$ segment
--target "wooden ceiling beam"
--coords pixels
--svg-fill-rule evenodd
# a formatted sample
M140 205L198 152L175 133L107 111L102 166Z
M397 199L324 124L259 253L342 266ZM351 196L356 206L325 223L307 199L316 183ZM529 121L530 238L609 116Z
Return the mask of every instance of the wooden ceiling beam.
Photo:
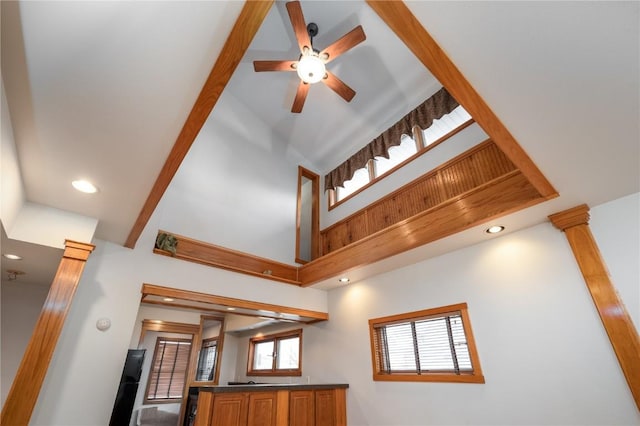
M246 1L194 105L143 206L128 236L124 246L133 249L139 237L198 134L221 95L275 0L262 0L260 1Z
M549 199L557 197L558 193L502 123L445 53L409 9L402 1L385 1L367 0L368 4L395 33L433 75L467 111L489 136L516 166L543 197Z

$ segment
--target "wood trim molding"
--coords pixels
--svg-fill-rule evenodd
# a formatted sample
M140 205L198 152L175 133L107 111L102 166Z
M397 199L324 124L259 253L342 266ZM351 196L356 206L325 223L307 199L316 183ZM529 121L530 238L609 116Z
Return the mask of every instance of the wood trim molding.
M564 232L569 243L610 341L637 406L640 411L640 338L623 302L619 298L597 244L591 232L588 224L589 216L589 209L585 204L550 216L548 217L556 227Z
M462 195L425 211L321 257L300 267L299 272L299 279L303 287L309 286L321 281L400 253L437 240L496 218L541 202L545 200L518 170L508 174L467 192Z
M303 264L311 260L315 259L320 256L319 243L319 238L320 198L320 176L313 172L301 166L298 166L297 202L296 213L296 234L295 257L295 262ZM302 214L302 196L303 178L308 179L311 183L311 204L310 208L311 212L310 246L311 244L310 253L311 259L302 259L300 255L300 244L303 239L301 234Z
M335 394L335 398L336 422L336 426L347 426L347 418L346 395L346 389L344 388L334 389Z
M469 316L467 303L456 304L376 318L368 319L373 377L373 381L437 382L476 383L485 383ZM468 352L472 368L471 372L461 372L457 374L452 371L437 373L426 372L421 374L412 371L405 374L395 373L390 374L384 371L382 351L387 344L377 344L381 338L377 328L392 324L412 322L425 318L442 318L456 313L460 314L465 336L468 346Z
M214 107L271 7L275 0L262 0L260 1L246 1L194 105L143 206L123 246L133 248L156 207L209 115Z
M174 235L178 239L176 258L243 273L258 277L306 287L356 268L361 267L448 236L495 218L536 204L545 200L518 169L511 171L417 214L339 248L299 267L283 264L180 236ZM210 300L207 294L192 300L233 306L234 302L215 301ZM172 255L162 250L154 249L155 253L168 256ZM271 269L271 274L260 273L265 267ZM266 309L264 308L246 307L250 309ZM174 296L180 300L186 297ZM295 280L286 278L296 276ZM170 294L163 297L175 297Z
M325 255L390 226L459 196L475 187L479 187L499 177L514 171L516 167L489 138L428 172L396 189L357 211L320 231L322 246L321 254Z
M416 56L434 76L468 112L508 157L521 171L542 196L548 199L556 197L558 193L533 162L498 118L417 19L402 1L389 1L367 0L368 4Z
M64 252L45 302L17 372L2 410L0 424L7 425L27 425L30 419L38 397L59 337L62 331L68 311L72 301L86 262L90 254L94 249L95 245L66 240Z
M229 270L245 274L273 280L289 284L299 285L297 267L230 249L160 230L157 234L166 233L175 237L178 241L175 255L163 250L154 249L154 253L169 256L184 260Z
M564 232L569 227L580 225L588 225L590 218L588 205L583 204L567 210L551 215L548 217L555 227Z
M209 294L167 287L144 283L141 291L143 302L146 295L152 295L190 301L208 303L230 307L254 310L260 310L301 316L314 319L306 323L328 320L329 317L327 313L264 303Z
M142 322L141 332L139 340L140 345L145 338L146 332L151 331L184 334L189 334L194 336L198 334L200 330L200 324L195 324L181 323L159 320L144 319Z
M276 408L277 406L275 425L278 426L289 426L289 391L285 390L277 390L276 393Z

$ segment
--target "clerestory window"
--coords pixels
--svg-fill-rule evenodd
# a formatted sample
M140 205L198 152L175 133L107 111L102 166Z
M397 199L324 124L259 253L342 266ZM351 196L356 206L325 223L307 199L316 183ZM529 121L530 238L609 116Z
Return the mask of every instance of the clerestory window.
M449 113L432 122L431 126L426 129L414 128L413 136L403 135L400 144L389 148L388 153L389 159L379 155L372 160L368 161L364 167L355 171L352 179L345 181L343 185L329 190L329 205L330 209L345 201L379 180L446 140L472 123L473 119L462 106L458 106Z

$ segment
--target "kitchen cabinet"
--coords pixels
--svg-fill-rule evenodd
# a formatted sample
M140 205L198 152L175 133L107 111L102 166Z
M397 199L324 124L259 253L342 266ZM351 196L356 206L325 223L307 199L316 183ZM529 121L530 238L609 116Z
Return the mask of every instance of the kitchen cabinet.
M346 426L346 390L349 385L268 385L199 387L194 426Z

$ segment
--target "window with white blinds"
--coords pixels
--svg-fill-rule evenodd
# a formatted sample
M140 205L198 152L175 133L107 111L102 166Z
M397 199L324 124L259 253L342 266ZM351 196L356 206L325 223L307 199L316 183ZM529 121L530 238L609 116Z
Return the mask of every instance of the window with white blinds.
M162 337L158 337L156 343L152 365L149 375L145 403L173 402L182 398L183 394L191 349L191 340Z
M467 304L459 304L432 309L370 320L369 322L373 349L374 380L441 381L449 381L483 383L484 379L482 375L468 317Z

